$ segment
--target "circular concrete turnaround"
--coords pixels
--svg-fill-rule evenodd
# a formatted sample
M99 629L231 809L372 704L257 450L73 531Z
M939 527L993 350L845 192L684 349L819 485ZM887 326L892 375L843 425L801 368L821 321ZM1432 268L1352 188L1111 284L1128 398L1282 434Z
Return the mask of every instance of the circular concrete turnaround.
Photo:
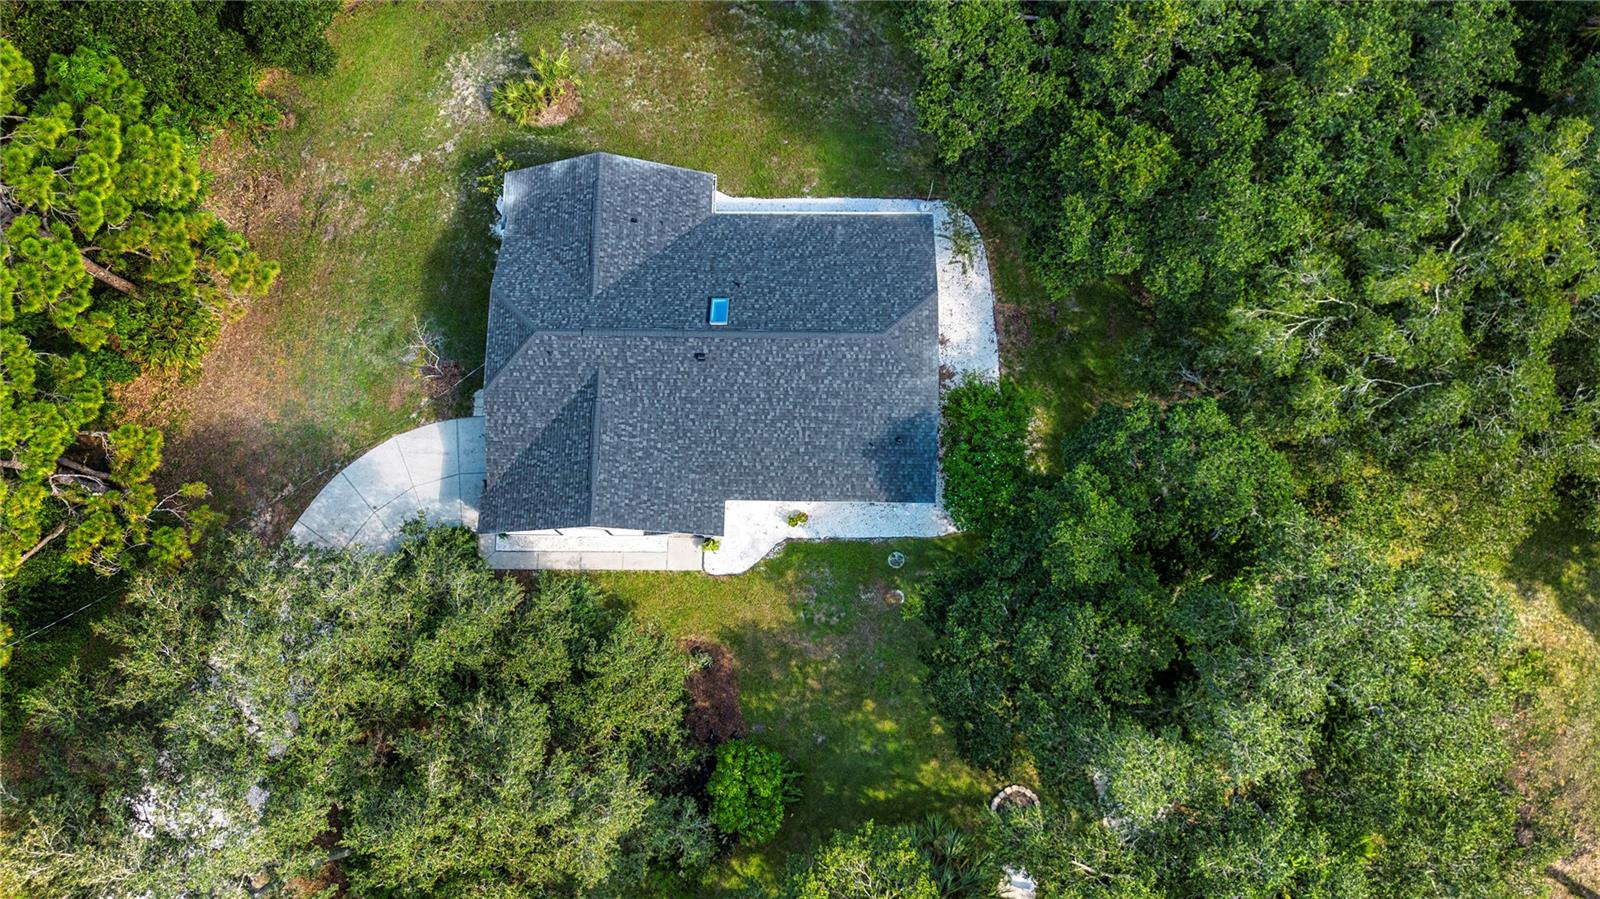
M356 547L379 551L393 549L403 523L424 514L430 523L476 528L485 475L484 418L470 417L432 423L393 437L364 454L329 481L292 527L291 538L302 544L333 548Z

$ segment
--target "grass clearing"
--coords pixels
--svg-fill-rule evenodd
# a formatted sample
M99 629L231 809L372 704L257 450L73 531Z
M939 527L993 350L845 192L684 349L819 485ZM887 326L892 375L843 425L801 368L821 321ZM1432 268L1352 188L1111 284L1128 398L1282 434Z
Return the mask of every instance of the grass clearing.
M1028 268L1022 227L988 210L979 210L975 217L985 240L996 297L996 319L1004 372L1038 392L1033 443L1038 461L1047 470L1054 469L1055 449L1070 432L1085 421L1100 402L1126 400L1133 393L1120 369L1125 349L1139 337L1146 325L1138 318L1130 292L1118 285L1105 283L1081 285L1070 297L1054 299Z
M1562 517L1543 523L1518 551L1507 574L1520 600L1519 621L1524 634L1536 648L1545 677L1515 723L1519 740L1518 780L1536 807L1536 824L1571 836L1571 852L1548 871L1555 884L1553 897L1592 898L1600 882L1600 762L1600 541Z
M973 547L967 538L794 544L745 575L714 579L690 573L613 572L590 575L624 607L676 637L713 639L733 651L748 735L783 752L802 771L802 795L774 842L757 850L738 850L729 863L710 873L714 880L691 887L704 895L724 894L748 887L770 888L788 856L811 850L834 829L872 819L888 824L914 821L934 810L962 819L976 817L994 785L960 761L930 706L917 653L929 637L924 626L904 616L891 591L913 594L942 561ZM897 549L908 557L903 569L890 569L886 557Z
M926 141L916 132L911 102L914 69L897 42L898 9L875 6L748 7L718 4L359 4L337 18L329 35L340 56L336 71L326 78L270 77L265 88L289 112L284 126L248 140L232 135L210 149L216 207L264 253L284 265L275 290L226 331L195 384L143 379L118 397L132 419L167 428L165 479L208 481L223 508L262 535L279 536L332 473L369 446L427 420L461 414L480 376L494 253L492 196L478 190L498 152L519 167L600 149L715 172L724 192L748 195L925 195L930 187ZM563 126L534 133L491 115L485 103L490 86L524 67L527 50L567 48L581 85L581 112ZM467 378L453 391L420 382L408 360L408 346L419 321Z

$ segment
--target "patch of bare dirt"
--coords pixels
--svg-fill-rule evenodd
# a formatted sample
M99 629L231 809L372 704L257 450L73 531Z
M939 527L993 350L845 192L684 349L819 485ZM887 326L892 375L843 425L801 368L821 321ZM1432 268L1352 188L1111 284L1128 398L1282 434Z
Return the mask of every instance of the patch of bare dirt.
M205 207L220 216L225 223L249 237L262 228L287 231L294 229L303 217L302 194L287 188L280 173L269 170L252 170L248 161L251 151L248 139L232 132L225 132L213 140L201 153L202 168L213 176Z
M536 127L542 128L559 126L567 122L580 111L580 100L578 88L575 82L568 79L561 82L561 89L558 99L539 113L533 124Z
M704 661L686 680L685 686L690 702L685 714L685 723L693 740L708 747L741 736L746 730L740 706L740 694L731 653L719 643L701 638L683 641L682 647L690 656Z
M1012 353L1025 349L1035 339L1029 314L1022 306L1010 303L996 302L994 307L997 335L1003 358L1015 358Z

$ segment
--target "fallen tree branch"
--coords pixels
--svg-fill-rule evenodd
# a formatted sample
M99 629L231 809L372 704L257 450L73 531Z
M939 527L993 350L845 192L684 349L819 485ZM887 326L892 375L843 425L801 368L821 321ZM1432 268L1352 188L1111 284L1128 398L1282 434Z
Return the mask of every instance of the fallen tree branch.
M57 464L62 467L74 472L103 480L111 484L119 486L111 474L87 466L63 456L57 459Z

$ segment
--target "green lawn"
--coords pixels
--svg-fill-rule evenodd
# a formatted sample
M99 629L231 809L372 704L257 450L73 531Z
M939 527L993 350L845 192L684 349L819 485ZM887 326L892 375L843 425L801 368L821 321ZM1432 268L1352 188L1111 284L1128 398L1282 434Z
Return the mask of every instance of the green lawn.
M1143 328L1127 289L1115 284L1086 284L1064 299L1052 298L1027 267L1020 226L987 209L978 209L974 215L985 240L997 302L996 315L1005 375L1033 388L1038 396L1034 443L1042 467L1052 469L1061 440L1085 420L1100 402L1126 400L1132 392L1121 369L1125 349L1140 337Z
M1520 710L1516 724L1519 746L1517 781L1535 807L1537 824L1570 837L1571 854L1553 868L1554 896L1591 897L1600 885L1600 815L1600 541L1562 517L1542 525L1519 550L1507 574L1519 597L1519 619L1524 635L1536 649L1540 679L1533 700ZM1565 888L1580 883L1592 891Z
M974 818L995 785L963 764L930 708L917 655L928 632L889 601L895 589L911 595L944 558L972 548L964 538L867 543L797 543L742 577L712 578L690 573L609 573L593 576L619 603L674 636L710 638L728 647L734 655L743 712L751 736L784 752L802 772L802 796L774 842L760 851L742 851L712 872L702 891L714 894L749 884L768 885L789 854L809 850L833 830L870 819L886 823L913 821L934 810L960 818ZM899 571L888 567L887 556L897 549L908 557Z
M911 107L914 72L897 41L899 10L892 7L782 7L681 4L360 4L338 18L330 32L340 63L328 78L270 78L265 89L289 111L284 127L248 139L232 135L211 150L216 206L284 269L275 290L228 330L196 384L140 382L121 396L129 415L168 428L166 478L206 480L229 513L263 534L281 535L330 474L365 449L425 420L457 414L480 377L495 240L489 235L493 197L478 189L498 152L519 166L601 149L715 172L724 192L751 195L926 195L933 185ZM582 111L565 126L534 133L485 114L481 93L518 64L525 48L566 48L582 83ZM408 346L419 321L467 377L452 395L433 402L408 363Z

